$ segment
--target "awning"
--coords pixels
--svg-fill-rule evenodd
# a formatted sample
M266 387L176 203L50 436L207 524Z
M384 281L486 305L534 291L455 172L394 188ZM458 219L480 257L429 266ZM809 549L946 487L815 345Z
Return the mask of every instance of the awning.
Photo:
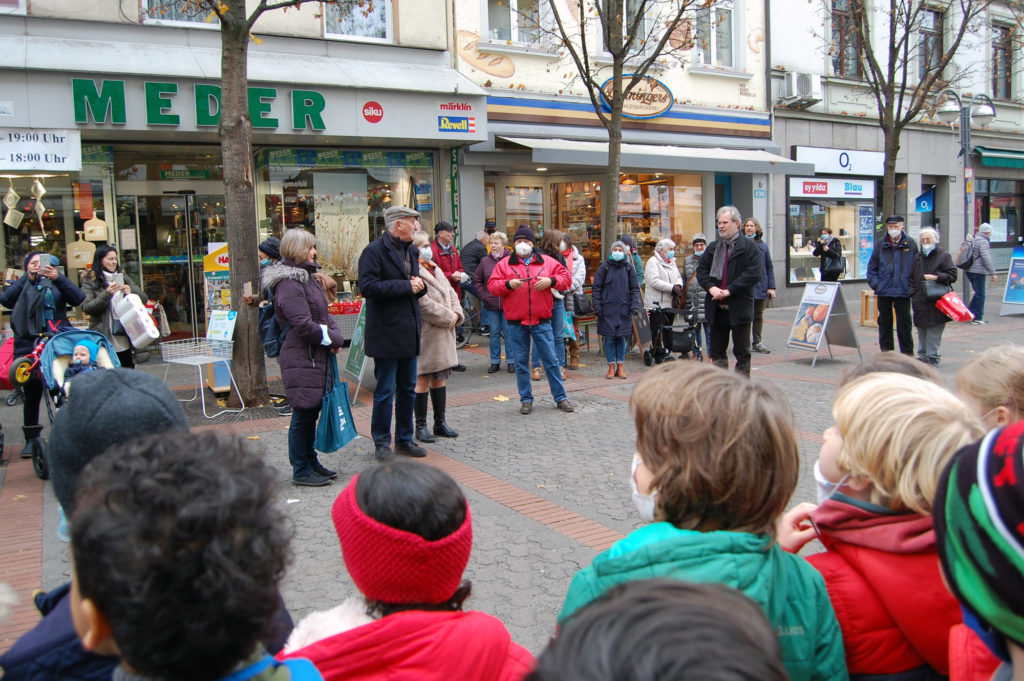
M983 147L974 147L974 151L980 155L982 165L993 167L1018 168L1024 168L1024 151L1006 149Z
M700 147L662 146L622 143L620 165L623 170L638 169L709 172L729 172L814 175L814 163L801 163L761 150ZM602 167L608 165L608 143L555 139L538 139L502 136L499 140L530 149L534 163Z

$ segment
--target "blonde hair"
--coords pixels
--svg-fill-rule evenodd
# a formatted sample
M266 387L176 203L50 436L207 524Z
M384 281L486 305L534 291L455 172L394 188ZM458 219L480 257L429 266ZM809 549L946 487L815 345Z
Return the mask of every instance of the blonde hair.
M490 239L492 240L496 238L500 240L503 245L507 244L508 238L506 234L502 232L498 232L496 231L490 235Z
M647 371L631 395L630 408L636 425L638 453L653 475L652 487L657 490L657 517L684 529L738 531L774 535L775 524L796 488L799 470L799 452L792 424L792 412L784 395L760 383L707 364L676 362Z
M1004 406L1011 410L1010 420L1015 421L1024 418L1024 346L1007 344L989 348L963 366L958 372L956 378L957 391L976 400L985 412Z
M279 248L282 257L298 264L306 262L308 256L309 250L315 246L315 236L306 230L301 228L292 228L286 230L281 240Z
M418 249L423 248L421 247L430 243L430 236L426 232L422 231L418 231L413 234L412 245Z
M929 381L904 374L874 373L860 377L841 388L835 397L832 412L843 443L835 464L846 475L871 482L870 502L898 511L911 511L925 515L929 514L940 476L947 462L960 447L980 438L985 429L976 414L953 394Z

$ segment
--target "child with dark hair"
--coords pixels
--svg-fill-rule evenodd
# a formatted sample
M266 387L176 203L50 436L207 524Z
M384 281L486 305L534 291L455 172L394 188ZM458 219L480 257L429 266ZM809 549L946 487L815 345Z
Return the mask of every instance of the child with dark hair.
M676 362L649 370L636 385L630 400L637 435L631 483L634 505L648 523L611 547L573 577L559 620L565 622L575 611L617 584L659 576L694 582L716 582L738 589L760 605L780 637L782 659L792 680L846 680L841 634L821 576L802 559L783 551L774 540L775 526L795 489L799 471L799 453L786 397L761 383L707 364Z
M630 582L613 588L572 615L538 659L536 669L527 677L527 681L676 681L682 679L709 681L790 681L780 655L778 637L758 604L737 590L715 584L698 584L669 579L652 579Z
M281 658L304 657L314 661L327 681L376 679L430 681L468 680L513 681L522 678L533 665L531 654L515 643L500 620L480 612L462 610L472 586L463 577L472 546L472 523L468 505L456 482L437 468L409 461L398 460L369 468L354 477L333 503L332 513L347 570L365 599L349 600L330 611L314 613L297 625Z
M272 626L279 606L278 586L288 562L290 533L285 516L275 504L276 473L245 447L244 441L179 431L129 441L87 464L79 481L72 525L73 574L70 610L84 649L119 656L122 665L113 678L156 679L163 681L211 681L228 678L261 681L313 680L322 678L309 660L274 661L259 642Z
M941 568L947 585L961 605L965 624L982 638L987 646L1003 663L991 678L995 681L1024 680L1024 591L1021 587L1024 573L1024 420L989 432L981 442L966 445L955 454L941 476L932 509ZM954 667L951 671L952 678L964 671Z

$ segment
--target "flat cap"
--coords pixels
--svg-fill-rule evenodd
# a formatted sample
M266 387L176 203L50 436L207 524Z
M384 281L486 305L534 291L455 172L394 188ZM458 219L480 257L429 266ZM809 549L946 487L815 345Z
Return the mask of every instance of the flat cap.
M401 218L410 217L420 218L420 213L410 208L403 206L393 206L385 210L384 215L385 224L390 224Z

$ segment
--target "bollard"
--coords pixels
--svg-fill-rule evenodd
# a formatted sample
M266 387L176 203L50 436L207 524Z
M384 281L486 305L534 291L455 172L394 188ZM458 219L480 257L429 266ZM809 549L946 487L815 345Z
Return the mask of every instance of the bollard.
M860 325L863 327L878 327L878 316L877 301L874 292L869 290L861 290L861 306Z

